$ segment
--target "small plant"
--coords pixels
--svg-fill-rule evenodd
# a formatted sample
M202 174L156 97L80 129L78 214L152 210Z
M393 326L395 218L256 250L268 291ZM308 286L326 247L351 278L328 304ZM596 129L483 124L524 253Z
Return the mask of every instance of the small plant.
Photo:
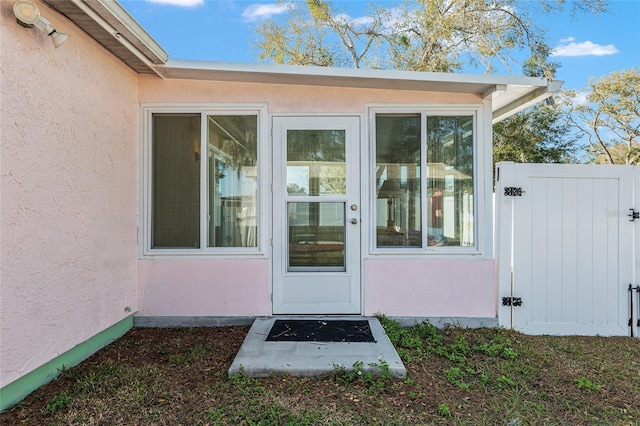
M460 388L466 390L470 390L470 385L462 381L466 376L466 372L462 368L458 367L451 367L445 371L445 376L446 374L447 379L450 383L455 385Z
M504 374L497 379L498 388L503 389L507 387L515 386L515 382L511 379L507 377Z
M583 376L574 380L574 381L577 385L578 389L583 389L589 391L600 391L602 388L602 386L591 381L591 380L587 379Z
M474 347L474 350L485 354L489 356L494 357L500 356L507 360L514 360L517 356L517 352L512 348L506 345L503 338L499 339L497 338L493 340L493 343L484 343L480 345Z
M59 410L64 408L68 405L71 400L71 397L68 392L66 392L59 395L52 397L45 405L43 410L44 414L50 415L55 414Z
M333 364L335 370L334 377L337 382L343 385L347 385L351 383L355 380L363 375L362 369L364 364L362 361L356 361L353 365L353 369L348 369L341 365L337 364Z
M442 403L440 403L437 408L437 414L445 418L450 418L451 416L451 412L449 408L446 404Z
M508 360L515 360L517 357L517 353L513 348L509 347L505 347L502 352L502 357Z
M489 374L485 372L482 372L480 377L480 381L481 381L483 387L486 388L491 385L492 381L492 380Z
M369 363L368 366L372 368L365 370L363 361L356 361L353 365L353 369L346 369L343 365L334 364L335 373L334 377L337 382L343 385L347 385L356 380L360 380L369 386L368 391L374 393L384 391L385 387L385 379L392 378L388 363L384 360L380 360L380 363ZM376 375L374 372L375 368L380 369L380 374Z

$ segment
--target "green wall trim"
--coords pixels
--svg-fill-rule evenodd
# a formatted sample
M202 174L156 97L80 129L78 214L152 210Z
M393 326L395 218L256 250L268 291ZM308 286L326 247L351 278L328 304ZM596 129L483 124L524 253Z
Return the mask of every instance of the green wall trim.
M133 327L133 317L130 316L106 329L68 351L64 353L20 378L0 389L0 411L3 411L17 403L32 392L60 375L60 370L64 368L69 368L78 364L105 346L121 337Z

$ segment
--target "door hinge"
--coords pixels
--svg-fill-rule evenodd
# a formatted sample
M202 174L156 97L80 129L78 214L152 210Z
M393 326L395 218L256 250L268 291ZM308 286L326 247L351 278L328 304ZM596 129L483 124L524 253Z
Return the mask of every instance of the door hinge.
M640 212L636 211L634 211L636 210L632 208L628 210L630 210L630 213L627 215L631 218L630 221L632 222L637 219L640 219Z
M504 190L504 196L521 196L524 192L521 187L505 187Z
M518 297L503 297L502 300L502 306L522 306L522 298Z

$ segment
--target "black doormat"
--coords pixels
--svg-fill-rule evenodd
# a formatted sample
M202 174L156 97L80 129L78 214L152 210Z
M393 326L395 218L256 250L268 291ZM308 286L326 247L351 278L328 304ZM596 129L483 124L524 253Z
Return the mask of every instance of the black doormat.
M369 324L368 320L276 320L267 337L266 341L335 342L375 342Z

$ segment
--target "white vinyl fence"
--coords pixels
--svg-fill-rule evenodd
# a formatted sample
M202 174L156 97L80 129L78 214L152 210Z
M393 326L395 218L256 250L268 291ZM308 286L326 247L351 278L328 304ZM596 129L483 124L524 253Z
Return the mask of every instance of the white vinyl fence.
M640 167L627 166L524 164L504 163L497 164L496 203L496 256L498 263L498 315L500 325L531 334L570 335L639 335L640 285L637 273L640 257L640 219L637 212L640 208Z

